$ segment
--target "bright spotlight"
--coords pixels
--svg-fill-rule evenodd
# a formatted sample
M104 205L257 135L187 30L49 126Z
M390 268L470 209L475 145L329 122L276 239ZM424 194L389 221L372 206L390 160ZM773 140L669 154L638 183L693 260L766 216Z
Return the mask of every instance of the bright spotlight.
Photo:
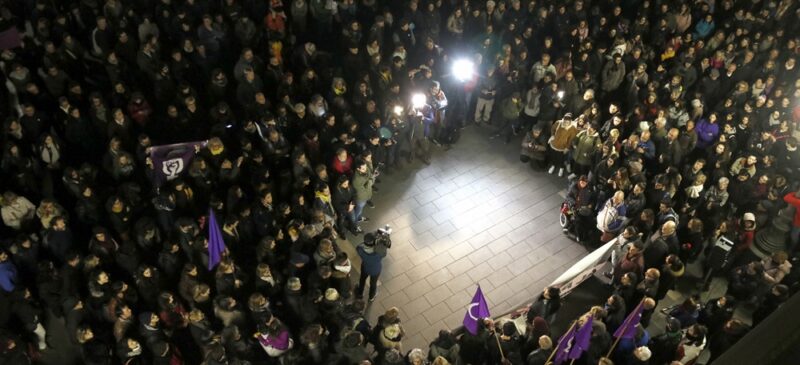
M467 59L459 59L454 62L452 68L452 73L456 79L463 82L472 78L474 74L474 63Z
M399 105L395 105L397 106L394 106L393 111L395 114L399 116L400 115L403 113L403 107Z
M421 93L417 93L412 96L412 104L413 108L418 109L422 108L426 103L426 95Z
M563 92L565 91L558 91L557 94L558 99L563 99L565 93Z

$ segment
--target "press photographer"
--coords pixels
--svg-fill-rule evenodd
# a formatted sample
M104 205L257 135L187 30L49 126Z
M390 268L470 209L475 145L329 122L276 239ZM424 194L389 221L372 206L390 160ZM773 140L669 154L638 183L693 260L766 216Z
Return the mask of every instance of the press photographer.
M367 278L369 278L370 282L369 296L368 298L369 302L374 301L377 291L377 282L382 270L382 260L386 255L388 250L391 246L391 229L388 225L379 229L374 233L367 233L364 238L364 242L357 246L357 251L362 261L359 282L355 290L355 294L357 298L363 298L363 294Z

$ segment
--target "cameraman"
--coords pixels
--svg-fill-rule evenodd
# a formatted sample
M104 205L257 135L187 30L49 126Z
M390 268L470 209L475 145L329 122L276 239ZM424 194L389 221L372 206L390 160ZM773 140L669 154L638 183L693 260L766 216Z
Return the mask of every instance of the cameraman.
M357 246L357 251L362 261L359 282L355 292L356 298L363 298L363 293L368 276L370 280L369 302L374 301L377 291L377 282L382 270L382 260L387 254L386 247L378 247L378 245L385 246L383 242L377 242L376 237L374 233L367 233L364 238L364 242Z

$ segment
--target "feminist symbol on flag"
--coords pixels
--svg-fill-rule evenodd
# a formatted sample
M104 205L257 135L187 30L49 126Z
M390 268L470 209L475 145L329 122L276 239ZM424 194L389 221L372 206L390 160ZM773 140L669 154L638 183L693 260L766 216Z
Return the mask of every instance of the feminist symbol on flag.
M176 177L183 171L184 167L184 162L182 158L173 158L175 159L166 160L162 162L162 172L166 175L168 180L170 180Z

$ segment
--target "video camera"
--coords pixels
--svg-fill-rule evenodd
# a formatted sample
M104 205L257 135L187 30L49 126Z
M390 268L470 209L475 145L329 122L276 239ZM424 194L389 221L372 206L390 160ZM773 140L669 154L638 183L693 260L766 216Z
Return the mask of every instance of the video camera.
M364 245L373 248L377 251L385 251L391 248L392 243L391 238L392 228L388 224L378 229L373 233L369 233L365 235Z

